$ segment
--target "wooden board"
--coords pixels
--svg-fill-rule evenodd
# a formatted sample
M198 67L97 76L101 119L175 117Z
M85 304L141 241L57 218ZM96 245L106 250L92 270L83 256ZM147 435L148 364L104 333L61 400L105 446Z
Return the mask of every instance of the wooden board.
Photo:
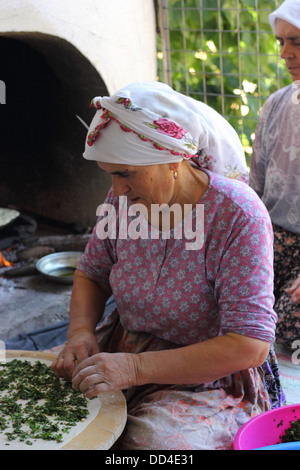
M100 405L98 413L94 419L86 425L84 429L63 446L60 450L106 450L112 447L120 436L125 426L127 418L127 410L125 398L120 390L115 392L107 392L99 395ZM57 355L38 351L5 350L5 356L9 359L36 359L51 364Z

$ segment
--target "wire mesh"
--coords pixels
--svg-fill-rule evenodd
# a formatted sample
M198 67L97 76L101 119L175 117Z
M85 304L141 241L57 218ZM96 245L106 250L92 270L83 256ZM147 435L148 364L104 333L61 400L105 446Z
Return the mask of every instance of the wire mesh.
M250 158L258 115L265 100L274 91L291 82L284 63L280 57L278 46L268 20L269 14L282 3L282 0L191 0L159 0L158 71L159 79L170 85L178 91L203 101L221 113L237 131L241 138L248 158Z

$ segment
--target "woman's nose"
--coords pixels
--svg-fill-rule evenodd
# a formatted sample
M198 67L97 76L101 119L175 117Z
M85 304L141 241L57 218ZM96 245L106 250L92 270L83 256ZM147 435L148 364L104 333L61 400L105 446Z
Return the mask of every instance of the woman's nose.
M116 175L113 175L111 176L112 180L112 185L114 196L118 197L121 196L126 193L129 189L129 187L125 180L121 177Z

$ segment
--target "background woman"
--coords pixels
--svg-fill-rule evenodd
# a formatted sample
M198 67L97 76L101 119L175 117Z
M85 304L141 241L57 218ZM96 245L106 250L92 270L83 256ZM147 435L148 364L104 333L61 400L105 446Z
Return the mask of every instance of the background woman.
M276 10L270 16L270 23L281 48L281 56L285 61L293 80L292 84L276 92L269 97L262 110L257 127L251 162L250 184L261 198L268 210L273 223L274 237L274 281L276 302L274 308L278 316L276 335L277 341L285 346L288 350L292 350L295 341L300 339L300 188L300 72L300 2L296 0L287 0Z

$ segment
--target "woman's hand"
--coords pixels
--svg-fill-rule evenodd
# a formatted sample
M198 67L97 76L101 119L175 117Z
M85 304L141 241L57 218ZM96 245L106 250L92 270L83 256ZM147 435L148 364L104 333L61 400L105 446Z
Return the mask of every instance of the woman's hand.
M296 304L299 303L300 303L300 275L292 284L290 288L288 290L287 288L287 293L291 295L291 301Z
M139 354L121 353L99 353L81 362L76 368L72 376L73 388L78 389L90 398L103 392L126 389L133 386L138 386L151 383L160 384L200 384L214 381L226 376L247 368L258 367L264 362L268 354L270 347L269 343L229 332L227 334L188 346L168 350L148 351Z
M57 358L52 364L52 369L59 377L71 379L76 366L85 359L99 352L99 346L94 333L96 327L101 318L104 311L106 302L110 294L110 288L102 284L91 279L81 271L75 270L70 309L70 323L68 331L68 340L63 350L59 354Z
M82 361L76 368L73 374L72 380L74 389L78 389L85 394L87 398L91 398L103 392L109 391L126 389L136 384L135 359L135 355L126 353L99 353Z
M71 379L76 366L89 357L99 352L99 346L96 338L94 334L89 332L78 331L68 340L63 350L59 354L57 358L52 363L51 367L55 374L63 378L67 379Z

